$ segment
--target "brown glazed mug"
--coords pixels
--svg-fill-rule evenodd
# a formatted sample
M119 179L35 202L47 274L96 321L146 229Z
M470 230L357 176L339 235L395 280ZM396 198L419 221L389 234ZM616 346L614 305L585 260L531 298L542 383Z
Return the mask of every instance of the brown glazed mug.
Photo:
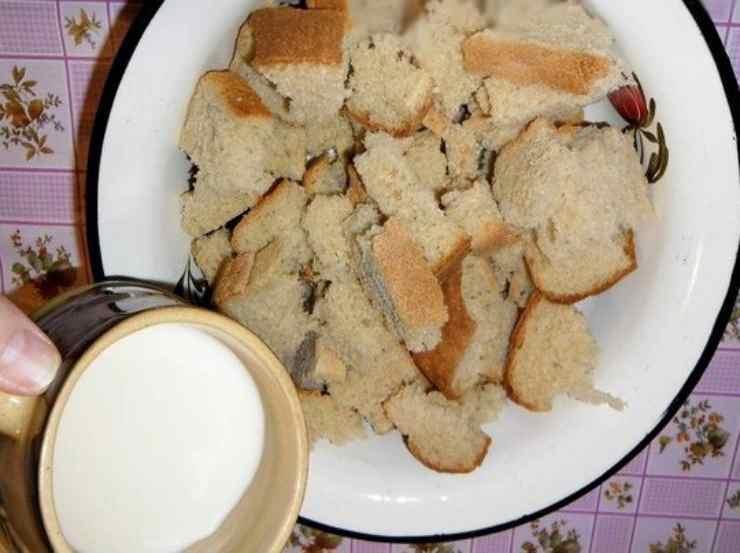
M57 377L42 397L18 397L0 393L0 553L72 552L58 525L51 484L53 445L61 413L73 388L90 363L110 345L134 332L153 325L171 323L191 325L219 339L243 361L259 391L265 414L265 443L258 471L238 504L214 534L188 548L188 552L244 552L277 553L282 551L299 513L307 480L308 449L305 423L296 392L288 373L269 349L251 332L221 315L188 305L179 297L159 288L138 282L110 281L76 290L55 300L34 316L35 321L59 348L63 361Z

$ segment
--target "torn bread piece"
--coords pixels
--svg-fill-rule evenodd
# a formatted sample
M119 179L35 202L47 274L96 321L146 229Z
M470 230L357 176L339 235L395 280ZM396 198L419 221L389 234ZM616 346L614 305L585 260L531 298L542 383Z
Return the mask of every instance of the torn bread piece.
M198 168L195 187L214 191L222 196L242 194L248 198L247 207L253 206L279 177L301 179L305 168L306 139L305 130L286 125L274 117L251 86L237 75L229 71L213 71L205 74L199 81L189 106L185 123L180 136L179 146Z
M320 278L329 281L334 281L353 277L351 266L351 247L343 225L353 212L353 206L349 199L343 196L318 196L309 204L301 223L307 234L309 244L315 256L314 267Z
M299 390L298 394L306 422L308 433L309 442L311 446L323 439L328 440L332 445L340 446L353 441L365 439L367 436L361 416L356 412L340 405L330 396L317 391L309 391Z
M297 275L285 274L283 258L285 254L280 242L276 240L260 251L244 253L226 262L218 279L214 293L214 303L220 311L252 331L272 349L286 368L290 371L294 365L296 355L307 333L315 329L315 325L303 308L310 291L308 285Z
M498 384L488 383L483 383L471 389L462 397L461 402L466 416L470 417L475 424L484 425L497 420L502 410L506 406L507 396L506 391L504 387Z
M300 224L308 199L306 192L302 187L292 181L282 181L247 214L243 217L233 232L231 241L233 248L237 253L258 252L278 238L284 248L280 259L285 272L296 274L310 261L312 255Z
M426 3L426 13L411 26L404 37L420 66L430 74L434 82L434 93L441 114L448 120L454 119L458 114L462 106L468 103L482 81L479 77L465 71L463 65L462 45L467 36L485 27L485 21L472 2L460 2L456 0L431 0Z
M191 247L191 254L203 274L210 285L214 284L222 266L226 260L231 258L233 254L233 250L230 241L230 232L226 229L222 228L206 236L204 236L193 241Z
M543 412L552 410L553 399L559 395L566 394L576 399L596 404L605 403L618 410L622 409L624 405L622 401L595 389L592 380L592 373L598 358L598 345L588 330L584 316L573 307L549 302L540 292L534 292L517 324L512 336L505 376L506 385L511 399L530 410Z
M606 290L637 268L634 238L634 230L654 215L648 192L648 183L637 155L629 138L616 128L581 127L556 129L549 121L540 119L534 122L518 139L503 150L496 162L494 193L505 220L523 232L532 232L533 238L524 254L533 282L552 302L573 303Z
M303 180L303 186L308 196L340 194L344 192L347 186L347 173L345 167L344 162L335 156L327 153L318 158L314 159L307 168Z
M444 283L445 300L450 313L450 320L443 330L443 337L439 346L431 352L414 355L414 361L427 378L449 399L459 399L481 381L502 383L509 339L518 316L518 307L511 299L505 298L490 264L484 259L471 255L463 261L462 268Z
M390 326L411 352L429 351L437 346L442 336L441 329L448 320L448 314L440 284L425 259L423 253L402 223L396 218L390 218L382 228L376 227L366 234L357 237L358 253L358 263L363 284L373 302L384 314Z
M382 131L394 136L403 137L415 134L431 105L432 81L428 74L414 65L411 53L404 47L400 38L390 34L376 34L352 47L350 57L352 70L349 80L351 94L346 103L346 110L353 120L373 132Z
M557 17L544 17L525 29L498 28L485 30L468 38L463 45L464 65L467 72L483 79L491 107L487 114L492 129L510 129L521 128L536 117L541 116L556 120L566 119L568 113L603 99L610 92L627 83L625 64L610 51L614 40L607 27L587 14L581 6L569 5L558 8L569 16L570 25L562 25Z
M355 139L351 123L342 111L333 118L306 123L307 147L307 155L313 158L330 153L343 161L348 161L355 147Z
M529 297L535 288L530 278L524 255L528 242L526 237L520 237L513 244L499 248L487 258L494 270L499 289L505 291L505 296L510 299L522 310L526 307Z
M347 377L347 366L329 345L327 339L321 336L316 332L309 332L306 336L297 353L294 367L292 373L293 380L298 388L304 390L322 390L331 383L336 383L345 381Z
M345 84L348 68L348 60L343 47L345 31L345 14L335 10L304 10L285 7L256 9L249 17L248 23L253 35L254 51L250 64L272 83L280 94L289 101L290 120L300 123L333 118L339 112L347 95Z
M323 298L316 305L316 315L322 322L322 335L326 337L329 345L350 368L344 381L329 383L329 392L343 406L357 410L372 426L377 433L385 433L393 429L382 408L382 403L406 383L417 381L420 377L419 373L407 351L385 327L382 315L375 309L365 295L360 283L354 278L343 281L332 282Z
M464 181L470 181L476 179L480 174L481 159L483 154L482 144L475 132L471 132L461 124L449 124L443 134L448 162L448 173L453 180Z
M491 188L486 181L479 179L468 190L454 190L442 196L441 201L447 216L467 232L472 237L471 250L477 255L485 255L493 252L500 248L513 244L517 239L515 232L506 224L491 191Z
M442 191L447 186L449 179L447 172L447 159L443 149L442 139L429 130L425 130L415 134L404 155L411 168L415 173L420 184L436 193Z
M470 315L466 307L462 291L462 267L458 266L448 277L442 285L445 303L449 314L449 320L442 330L441 342L434 350L424 353L418 353L413 356L416 365L430 382L449 399L458 399L463 395L464 391L457 381L457 369L471 344L473 338L477 331L477 324Z
M218 229L247 211L255 202L254 195L246 193L224 193L202 186L181 194L182 216L182 227L188 235L194 238L198 238Z
M470 473L481 465L487 454L492 441L490 437L480 429L480 422L459 403L448 400L438 392L427 393L421 385L406 386L383 405L389 418L404 437L407 448L422 464L435 471L445 473Z
M381 33L399 34L422 13L425 0L307 0L308 8L319 9L334 9L346 13L349 30L346 40L347 44L351 46L374 34Z
M433 191L420 184L417 176L404 156L404 146L388 135L369 135L366 141L367 151L354 159L354 163L369 196L375 201L386 216L397 216L409 230L413 238L423 251L427 261L436 275L441 279L468 254L471 238L444 214L440 208Z

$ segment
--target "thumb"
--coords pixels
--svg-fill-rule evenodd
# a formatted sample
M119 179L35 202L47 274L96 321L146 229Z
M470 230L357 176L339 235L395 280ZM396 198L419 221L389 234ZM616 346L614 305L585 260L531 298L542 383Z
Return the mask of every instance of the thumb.
M21 395L37 395L43 393L53 380L61 361L60 355L56 348L37 326L6 298L0 296L0 391Z

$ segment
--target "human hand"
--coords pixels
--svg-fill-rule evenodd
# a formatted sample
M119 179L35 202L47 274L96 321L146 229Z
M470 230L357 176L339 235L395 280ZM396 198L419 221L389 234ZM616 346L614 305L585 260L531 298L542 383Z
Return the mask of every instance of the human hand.
M0 295L0 391L18 395L30 396L42 394L53 380L61 361L61 356L54 345L28 317L4 297Z

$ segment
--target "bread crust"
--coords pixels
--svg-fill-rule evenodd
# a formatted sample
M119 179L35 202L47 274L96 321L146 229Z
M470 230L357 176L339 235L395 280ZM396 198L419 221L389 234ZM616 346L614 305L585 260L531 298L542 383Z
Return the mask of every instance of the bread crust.
M292 192L291 187L296 185L287 180L282 180L271 190L265 194L246 216L245 215L234 229L231 240L232 248L236 251L241 253L244 248L241 247L242 238L249 234L252 230L252 226L269 216L270 212L281 202L284 196Z
M518 395L512 385L512 374L516 369L517 355L522 348L526 336L527 328L530 319L544 297L539 291L535 290L531 295L525 308L521 314L513 331L510 338L510 343L504 375L504 386L510 399L519 405L531 411L538 412L547 412L551 409L542 409L535 405L528 402Z
M307 7L311 9L326 9L344 11L348 11L348 5L347 0L307 0Z
M425 261L423 253L399 220L392 217L385 225L382 233L373 239L372 251L390 297L403 325L410 330L428 327L442 327L448 319L448 315L444 300L443 293L439 283Z
M220 277L217 282L213 298L215 305L222 306L226 301L244 294L248 287L255 261L256 256L254 252L249 252L237 256L225 262L220 272Z
M624 251L629 261L626 266L616 271L606 279L588 290L569 294L562 294L547 289L547 286L543 280L542 275L537 272L536 263L532 257L532 252L528 250L525 254L525 259L530 277L534 285L547 299L553 303L564 304L575 304L589 297L598 295L608 290L617 284L627 276L637 270L638 266L634 236L634 232L630 229L624 233Z
M355 122L371 132L383 132L397 138L404 138L414 135L421 126L432 105L432 95L430 93L421 110L413 117L404 122L403 127L392 127L373 121L370 114L366 112L359 112L352 110L349 104L345 105L347 113Z
M494 38L484 32L472 36L463 43L464 68L467 72L482 77L494 77L504 79L521 86L543 85L549 88L577 95L589 95L595 83L609 74L611 63L607 57L580 51L553 47L531 42L506 38Z
M450 123L445 116L434 108L430 108L426 114L422 121L423 125L438 137L443 138Z
M432 462L425 458L418 447L410 437L404 435L404 443L411 454L426 467L437 472L445 474L468 474L476 470L482 464L486 457L493 441L491 437L484 433L485 437L485 445L471 464L465 464L457 463L443 466Z
M442 285L445 301L449 314L449 319L442 330L442 339L438 346L432 351L414 354L413 358L417 366L421 371L447 399L454 400L459 399L464 395L463 391L455 389L454 384L457 369L467 350L477 329L477 324L470 316L465 305L462 289L462 267L458 266Z
M350 164L347 169L348 177L348 186L347 195L354 208L361 204L367 203L370 200L361 178L354 165L355 164Z
M211 87L218 95L229 112L236 118L271 118L272 114L251 86L244 80L236 74L230 71L210 71L203 75L198 83L198 87Z
M460 239L457 243L444 258L439 261L433 268L434 273L440 282L444 282L454 271L460 265L462 261L471 251L471 238L467 236Z
M252 63L257 69L279 66L302 64L309 64L339 66L343 63L343 41L345 26L345 14L338 11L325 9L309 10L283 7L279 8L265 8L254 11L247 20L254 33L255 49Z

